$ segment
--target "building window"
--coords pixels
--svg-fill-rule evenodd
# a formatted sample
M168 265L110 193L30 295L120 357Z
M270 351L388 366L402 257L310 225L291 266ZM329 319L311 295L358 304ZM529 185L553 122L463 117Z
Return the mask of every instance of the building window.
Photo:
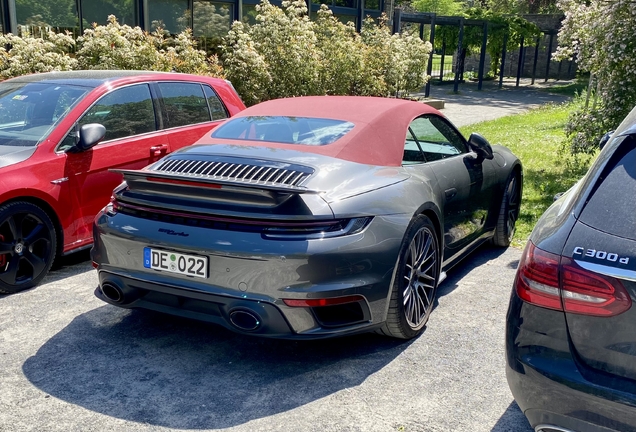
M372 10L380 10L380 1L378 0L365 0L364 5L365 9Z
M188 0L148 0L148 8L146 20L146 29L153 31L160 28L171 34L177 34L191 27L192 16Z
M57 30L72 29L78 26L78 14L75 0L42 0L35 2L31 0L15 0L17 24L20 26L20 33L27 31L32 35L37 36L46 28L52 27Z
M226 35L230 28L232 21L232 3L223 3L200 0L193 1L193 23L192 28L194 37L221 37Z
M137 25L135 18L134 2L130 0L82 0L81 3L82 16L84 28L90 28L95 23L103 25L107 24L107 19L109 15L114 15L120 24L125 25L133 26Z

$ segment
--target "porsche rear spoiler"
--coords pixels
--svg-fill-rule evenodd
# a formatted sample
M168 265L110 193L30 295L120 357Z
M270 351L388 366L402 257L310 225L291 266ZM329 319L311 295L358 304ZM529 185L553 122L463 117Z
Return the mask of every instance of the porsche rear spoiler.
M321 190L311 189L301 186L288 185L262 181L254 181L250 180L209 178L200 176L168 174L154 171L142 170L112 169L109 171L122 174L127 182L136 182L161 183L169 185L196 186L213 189L231 189L235 188L244 189L249 189L256 193L259 191L265 191L283 194L320 194L325 192Z

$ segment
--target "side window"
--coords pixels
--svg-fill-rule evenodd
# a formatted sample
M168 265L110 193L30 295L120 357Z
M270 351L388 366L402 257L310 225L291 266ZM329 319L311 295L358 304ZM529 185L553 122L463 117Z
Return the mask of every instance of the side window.
M418 143L415 139L412 132L411 128L409 128L406 136L404 152L402 164L404 165L417 164L425 162L425 159L423 154Z
M100 98L83 116L78 122L77 129L73 129L62 142L58 150L63 151L75 145L76 136L80 126L91 123L101 123L106 129L105 141L156 131L156 120L150 90L148 84L139 84L114 90Z
M421 148L427 161L434 161L454 156L459 154L466 153L466 148L463 140L454 129L442 119L436 116L424 116L416 119L411 123L410 128Z
M162 97L163 103L162 112L164 128L170 128L206 122L211 120L208 104L201 85L197 83L168 82L158 84Z
M204 85L203 87L210 111L212 120L219 120L223 119L228 118L227 112L223 104L215 92L210 86Z

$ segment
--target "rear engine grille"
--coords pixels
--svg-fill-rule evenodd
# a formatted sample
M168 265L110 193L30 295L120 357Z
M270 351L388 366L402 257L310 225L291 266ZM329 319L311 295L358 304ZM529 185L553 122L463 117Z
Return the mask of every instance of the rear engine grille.
M289 186L299 186L315 172L312 168L294 164L250 160L240 161L236 159L220 158L213 160L170 158L158 163L152 171L191 177L214 180L228 180L254 184L271 184Z

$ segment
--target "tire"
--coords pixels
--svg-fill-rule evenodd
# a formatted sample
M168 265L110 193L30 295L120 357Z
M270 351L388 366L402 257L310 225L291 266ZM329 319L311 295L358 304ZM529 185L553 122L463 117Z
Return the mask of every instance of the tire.
M395 279L391 288L391 293L387 319L383 326L377 332L384 335L402 339L410 339L420 335L423 331L433 308L439 277L441 263L440 258L439 243L434 225L429 218L423 215L419 215L411 221L403 240L398 259Z
M40 283L50 269L56 254L56 235L54 225L46 212L36 205L28 202L14 202L0 207L0 293L11 294L33 287Z
M516 221L519 215L520 201L520 190L519 177L516 173L512 173L506 184L495 231L492 242L495 246L505 247L509 246L515 233L515 227Z

